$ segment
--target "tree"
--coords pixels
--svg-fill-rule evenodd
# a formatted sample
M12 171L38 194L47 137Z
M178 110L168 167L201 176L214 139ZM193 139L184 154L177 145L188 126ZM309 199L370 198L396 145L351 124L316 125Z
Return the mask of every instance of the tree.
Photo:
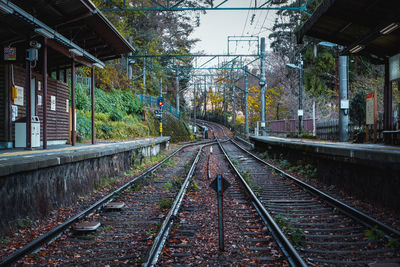
M189 54L190 49L198 41L190 38L190 35L196 26L196 22L192 18L190 12L156 12L134 11L122 11L118 12L105 12L105 16L109 19L122 34L126 38L132 37L133 45L138 54L151 54L155 55L176 54ZM147 71L150 75L146 75L146 94L159 95L160 85L160 78L162 78L163 86L167 86L174 94L167 94L167 96L172 104L175 100L175 72L174 67L179 66L183 68L190 68L192 65L192 58L184 58L164 57L160 58L137 58L133 68L133 77L139 77L132 82L130 88L138 93L142 93L144 89L143 77L141 77L145 63ZM128 6L135 7L149 7L153 4L151 0L114 0L110 1L102 0L96 0L92 1L100 8L107 8L115 6L122 6L123 1ZM202 1L185 1L180 5L191 6L201 6L210 1L200 0ZM116 61L108 63L113 68L123 74L125 72L120 69L121 63ZM182 79L180 83L182 87L186 87L187 79ZM112 78L116 75L108 75Z
M356 124L360 127L365 124L366 116L366 92L363 90L359 90L361 91L358 91L350 102L350 113L349 113L351 121Z

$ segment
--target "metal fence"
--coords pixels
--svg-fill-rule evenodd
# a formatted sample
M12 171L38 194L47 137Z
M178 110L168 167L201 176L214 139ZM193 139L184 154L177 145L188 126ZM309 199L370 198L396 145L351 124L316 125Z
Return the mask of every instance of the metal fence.
M317 135L319 139L326 140L339 140L339 121L337 120L329 120L331 121L326 121L317 123ZM383 117L382 119L380 115L377 122L377 138L378 142L384 141L383 140ZM361 128L351 122L349 122L348 128L349 138L352 139L356 139L355 135L358 130L359 132ZM369 128L369 135L372 139L374 130L372 126L370 127Z
M151 107L158 108L157 101L157 99L158 97L141 94L137 95L137 96L141 102L143 104L149 107ZM168 112L175 116L175 117L179 118L179 114L177 110L177 109L167 102L164 102L163 110Z
M298 121L294 119L289 119L291 120L285 120L267 121L267 128L270 132L277 133L285 133L287 134L296 132ZM313 120L311 119L304 119L303 122L303 130L306 131L312 132L313 130Z

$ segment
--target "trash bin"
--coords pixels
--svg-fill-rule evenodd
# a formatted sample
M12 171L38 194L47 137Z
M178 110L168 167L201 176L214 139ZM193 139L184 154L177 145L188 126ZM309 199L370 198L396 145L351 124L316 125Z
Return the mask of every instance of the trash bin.
M38 116L34 116L32 117L31 130L31 141L32 147L40 147L40 121Z
M20 118L22 119L18 119L15 123L15 147L18 148L22 148L26 147L26 118ZM31 146L34 147L40 147L40 121L38 117L39 116L33 116L31 120Z

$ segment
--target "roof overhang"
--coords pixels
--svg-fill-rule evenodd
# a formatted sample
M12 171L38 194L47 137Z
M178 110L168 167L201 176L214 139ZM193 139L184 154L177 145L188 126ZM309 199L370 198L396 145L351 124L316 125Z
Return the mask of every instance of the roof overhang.
M124 54L134 52L134 48L129 43L92 3L88 0L75 0L53 1L38 0L22 1L14 1L0 0L0 42L5 46L13 43L17 43L29 39L45 36L48 38L48 44L53 50L49 56L52 59L48 68L68 67L71 61L67 58L73 58L81 64L90 65L96 64L100 65L104 65L103 61L117 58ZM1 10L1 6L10 10ZM71 50L76 52L71 54Z
M324 0L312 15L296 33L298 43L302 43L305 35L338 44L344 47L342 54L346 55L355 54L366 55L380 63L384 62L386 58L400 53L400 0L387 0L383 1L369 0Z

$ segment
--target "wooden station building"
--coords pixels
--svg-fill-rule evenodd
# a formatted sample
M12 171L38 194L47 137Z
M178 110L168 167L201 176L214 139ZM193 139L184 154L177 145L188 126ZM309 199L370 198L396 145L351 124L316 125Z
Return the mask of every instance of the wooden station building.
M324 0L315 11L312 15L297 32L297 39L298 43L302 43L305 35L334 43L342 46L341 55L362 55L368 57L373 64L385 65L384 90L383 94L384 104L384 138L386 143L399 143L400 137L400 130L395 128L393 120L393 113L392 88L394 82L400 82L400 0L394 0L376 1L370 0ZM399 112L400 110L400 104L398 103Z
M90 0L66 0L58 1L36 0L23 1L15 0L0 0L0 41L3 54L0 60L0 148L13 148L17 141L27 148L42 146L45 150L48 144L56 144L65 143L71 135L71 144L75 146L76 132L76 121L71 118L71 110L75 110L75 78L76 66L87 66L91 68L92 137L92 143L95 143L94 126L94 67L104 68L104 61L115 59L124 54L135 52L130 44L103 15ZM40 132L40 137L34 138L30 136Z

